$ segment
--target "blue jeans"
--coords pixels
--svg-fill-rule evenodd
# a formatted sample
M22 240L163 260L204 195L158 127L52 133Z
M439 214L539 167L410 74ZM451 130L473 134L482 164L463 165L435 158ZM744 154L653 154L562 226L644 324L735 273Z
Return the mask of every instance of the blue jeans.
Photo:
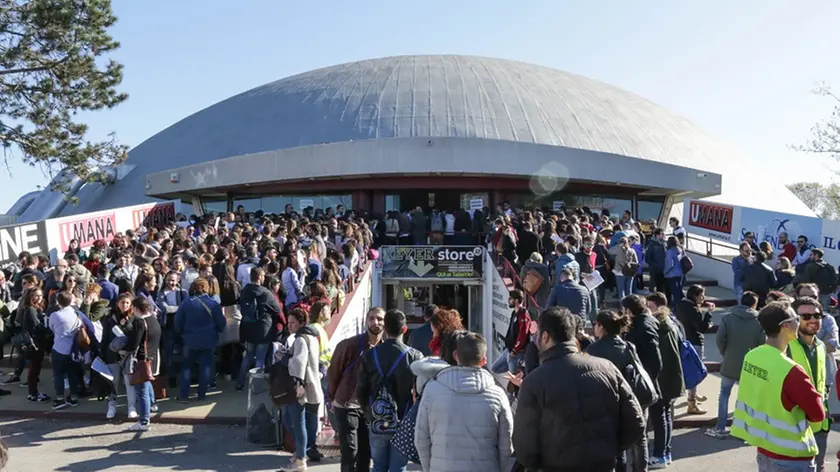
M292 434L295 446L295 456L300 459L306 459L306 453L315 448L318 423L318 404L306 404L302 405L296 402L283 407L283 422L286 427Z
M269 348L269 344L256 344L248 342L250 343L245 343L245 349L239 371L237 381L237 387L244 387L247 376L252 361L255 357L255 364L256 368L261 369L265 367L265 360Z
M408 459L391 444L392 435L375 434L371 432L370 437L371 456L373 461L372 472L403 472L407 470Z
M808 461L792 460L784 460L774 459L757 452L758 472L816 472L817 470L814 459Z
M192 372L192 366L197 363L199 368L198 377L198 398L202 399L205 397L210 381L214 351L213 349L197 349L184 346L181 374L181 382L179 388L179 395L180 399L187 399L189 396Z
M734 284L733 290L735 294L735 297L738 303L740 303L741 298L743 295L744 291L743 287L736 284Z
M506 348L500 357L496 359L491 367L491 372L498 374L503 374L507 372L514 373L517 369L524 358L524 353L515 354L511 355Z
M620 275L616 275L616 282L619 300L622 300L626 296L632 294L632 285L633 277L631 277Z
M682 286L683 284L682 277L670 277L666 278L666 282L668 294L670 298L669 300L671 308L675 309L677 302L683 298Z
M52 350L51 357L53 372L53 379L56 398L58 400L63 399L65 394L64 379L67 378L70 386L70 396L76 395L80 392L78 370L80 367L79 363L73 361L70 355L61 354Z
M135 390L137 401L139 420L141 424L148 424L150 420L151 406L154 402L154 391L151 382L148 381L141 384L134 385L132 386Z
M718 406L718 414L716 426L717 430L723 430L726 425L728 417L728 408L731 392L733 387L737 382L737 380L730 379L724 376L721 376L721 385Z
M650 407L650 413L654 434L653 457L660 458L671 454L671 444L673 428L673 400L667 399L662 399Z

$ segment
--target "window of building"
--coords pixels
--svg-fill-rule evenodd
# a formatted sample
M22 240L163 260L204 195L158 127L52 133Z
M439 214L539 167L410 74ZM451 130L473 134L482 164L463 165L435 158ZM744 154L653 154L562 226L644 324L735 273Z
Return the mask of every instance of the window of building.
M637 220L646 222L652 220L658 221L663 208L663 201L654 201L640 200L637 202L638 208L638 215L635 216Z

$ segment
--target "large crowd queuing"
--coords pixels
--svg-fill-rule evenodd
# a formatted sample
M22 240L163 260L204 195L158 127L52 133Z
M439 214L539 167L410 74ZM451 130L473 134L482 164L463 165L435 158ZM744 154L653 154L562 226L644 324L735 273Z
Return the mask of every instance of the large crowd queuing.
M0 275L0 301L6 334L17 354L15 369L2 384L25 384L30 403L51 403L54 410L76 407L80 397L96 396L106 401L105 418L116 418L119 395L125 390L132 431L148 431L158 396L173 388L177 402L190 402L191 385L198 383L196 401L201 401L222 375L243 390L251 366L268 369L280 357L294 385L294 401L283 402L282 419L296 450L285 470L303 470L323 457L316 444L320 411L327 411L341 448L341 471L375 471L403 471L410 460L429 470L641 471L669 466L675 400L688 392L689 414L702 414L705 397L696 391L705 373L701 359L714 305L707 302L703 286L693 285L682 291L693 263L684 248L686 232L673 217L667 230L635 221L628 210L617 219L582 208L567 212L515 209L506 205L469 212L413 210L376 215L359 214L343 208L272 214L237 212L180 219L159 228L142 227L80 250L76 241L56 263L25 252ZM464 316L452 307L426 306L425 324L409 333L404 312L375 307L366 315L366 332L339 342L333 353L326 328L380 245L425 243L486 244L515 282L508 299L511 315L501 358L487 366L488 340L464 329ZM718 425L706 434L725 438L729 392L740 377L745 355L787 332L787 321L800 321L799 335L806 364L820 349L837 348L837 324L823 315L837 286L836 274L802 239L793 254L786 240L779 253L746 240L732 266L740 303L718 329L717 344L724 358ZM760 424L736 422L748 407L739 408L732 433L759 447L759 456L782 465L808 458L752 441ZM815 360L802 379L825 401L836 371L823 353L821 377ZM39 384L45 356L50 355L53 373L52 399ZM821 418L815 405L800 405L810 422L823 424L826 402L820 400ZM819 428L810 464L822 464L826 446ZM749 390L741 387L738 405L755 405ZM650 419L654 444L649 452L645 430ZM795 416L798 399L783 408ZM794 314L777 323L778 313Z

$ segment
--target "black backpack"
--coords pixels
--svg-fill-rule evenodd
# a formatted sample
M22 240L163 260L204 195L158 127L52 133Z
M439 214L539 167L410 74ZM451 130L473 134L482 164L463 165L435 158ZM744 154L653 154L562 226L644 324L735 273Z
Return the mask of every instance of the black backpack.
M814 281L818 287L821 294L831 294L836 290L838 285L837 274L833 266L822 261L814 262L819 266L815 274Z
M389 388L389 379L399 365L407 354L408 350L403 351L398 357L386 374L382 371L376 347L372 351L376 368L380 375L380 379L378 385L370 402L370 409L372 417L370 425L370 429L373 434L385 434L392 435L396 433L400 422L398 406L396 400L396 396Z
M288 365L289 361L292 356L292 352L287 352L277 361L272 364L269 369L269 390L272 401L275 405L280 406L291 404L297 402L297 382L290 374Z

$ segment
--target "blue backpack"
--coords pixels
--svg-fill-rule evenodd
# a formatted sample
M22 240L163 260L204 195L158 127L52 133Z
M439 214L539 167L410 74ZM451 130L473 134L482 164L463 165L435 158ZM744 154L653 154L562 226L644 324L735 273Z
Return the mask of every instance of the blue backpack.
M693 389L703 381L707 377L708 373L706 366L692 344L688 340L680 339L680 354L683 371L685 387L687 389Z
M398 407L395 396L388 388L389 383L388 380L407 354L408 350L404 351L400 354L386 374L383 371L380 365L377 350L375 347L372 351L375 364L381 378L378 386L370 403L370 409L372 417L370 429L373 434L383 434L392 435L396 433L400 422Z

